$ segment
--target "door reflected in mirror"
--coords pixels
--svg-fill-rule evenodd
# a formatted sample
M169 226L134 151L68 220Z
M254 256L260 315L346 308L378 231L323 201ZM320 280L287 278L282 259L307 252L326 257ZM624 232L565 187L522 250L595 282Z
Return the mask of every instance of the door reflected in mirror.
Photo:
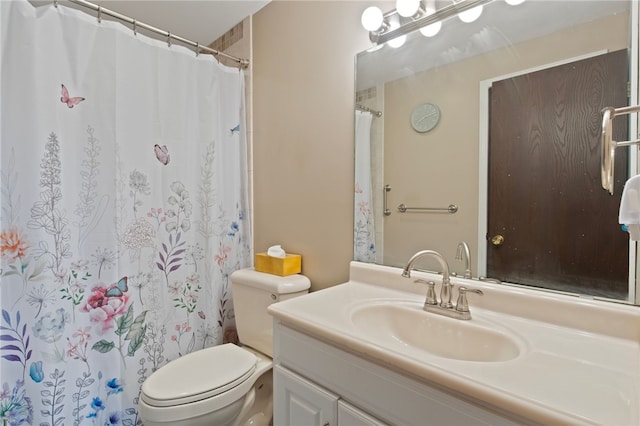
M632 1L528 1L514 8L501 1L490 3L479 20L467 25L456 19L445 20L437 37L427 38L411 33L402 49L382 48L356 55L356 105L383 113L369 118L366 150L362 138L362 123L356 123L356 186L354 259L401 267L413 254L422 249L434 249L446 256L452 270L463 276L465 263L455 259L457 244L464 240L470 247L472 276L487 276L501 281L624 301L635 301L635 262L635 249L618 223L617 212L629 162L635 164L635 155L627 160L624 148L616 159L616 195L611 196L600 187L600 155L601 109L607 106L621 107L636 101L637 81L629 81L629 75L635 76L629 56L638 47L630 45ZM426 103L439 106L438 124L427 131L417 131L411 122L415 107ZM635 120L619 121L613 139L622 140L635 133ZM411 207L445 208L443 212L409 210L401 214L399 204ZM450 203L459 207L456 213L445 212ZM423 269L437 270L439 266L425 262ZM390 215L385 215L384 194ZM502 244L491 243L499 235Z

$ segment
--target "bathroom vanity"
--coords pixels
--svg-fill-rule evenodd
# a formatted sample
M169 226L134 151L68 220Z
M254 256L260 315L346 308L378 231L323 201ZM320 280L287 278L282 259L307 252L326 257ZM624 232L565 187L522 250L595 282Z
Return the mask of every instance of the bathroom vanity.
M525 423L524 419L516 420L518 416L512 416L478 402L470 402L464 395L443 391L434 383L428 384L399 373L391 366L385 366L367 360L365 354L350 353L280 323L276 330L276 364L274 368L274 425L329 425L370 426L387 424L408 425L455 425L472 424L511 425Z
M467 321L438 316L422 310L426 289L417 279L440 281L440 275L415 271L411 279L400 277L402 269L352 262L348 283L270 306L269 311L274 317L274 424L355 425L428 425L586 424L635 425L640 424L640 311L637 307L456 278L452 280L455 289L462 285L484 291L484 297L468 297L472 319Z

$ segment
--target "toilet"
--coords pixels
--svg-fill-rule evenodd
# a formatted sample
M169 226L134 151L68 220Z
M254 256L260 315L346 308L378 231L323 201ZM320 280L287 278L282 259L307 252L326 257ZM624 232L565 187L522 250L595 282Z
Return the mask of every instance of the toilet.
M266 310L270 304L309 293L310 282L307 277L297 274L284 277L258 272L251 268L236 271L230 276L237 330L241 346L225 344L193 352L170 362L149 376L142 385L138 408L144 426L206 426L247 425L268 426L272 418L272 394L273 320Z

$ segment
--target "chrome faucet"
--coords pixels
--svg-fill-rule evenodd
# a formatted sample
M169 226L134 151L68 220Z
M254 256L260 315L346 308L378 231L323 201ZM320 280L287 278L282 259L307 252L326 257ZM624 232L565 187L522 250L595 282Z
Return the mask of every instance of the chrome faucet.
M470 250L468 244L463 241L458 244L455 260L463 260L465 263L465 267L464 278L471 279L472 275L470 263Z
M475 293L479 295L483 295L482 290L468 289L462 286L459 290L459 295L455 308L451 302L452 290L453 286L450 281L450 272L448 264L441 254L432 250L423 250L414 254L409 260L403 270L402 277L411 278L411 270L415 261L424 256L430 256L435 258L440 264L443 270L443 277L440 295L440 303L438 303L434 290L435 284L433 281L426 281L418 278L415 283L426 283L428 286L427 294L423 308L426 311L446 316L457 319L468 320L471 318L466 295L469 292Z
M453 308L451 301L451 294L452 286L450 280L450 271L448 263L441 254L433 250L423 250L414 254L409 260L403 270L402 275L403 277L410 278L411 270L415 261L424 256L430 256L435 258L440 264L443 270L442 273L443 277L440 296L440 306L444 308Z

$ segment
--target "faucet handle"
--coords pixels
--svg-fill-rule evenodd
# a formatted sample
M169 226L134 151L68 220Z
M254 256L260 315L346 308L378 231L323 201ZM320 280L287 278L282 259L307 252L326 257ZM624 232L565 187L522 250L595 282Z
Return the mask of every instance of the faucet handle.
M435 282L433 281L428 281L421 279L417 279L413 282L416 283L420 283L428 285L425 303L425 305L437 305L437 300L435 290Z
M479 295L483 295L482 291L478 289L469 289L465 287L459 287L459 295L456 304L455 310L462 313L469 313L469 308L466 294L469 292L475 293Z
M427 283L428 287L427 292L425 303L425 305L437 305L438 303L435 291L435 282L433 281L428 281Z

